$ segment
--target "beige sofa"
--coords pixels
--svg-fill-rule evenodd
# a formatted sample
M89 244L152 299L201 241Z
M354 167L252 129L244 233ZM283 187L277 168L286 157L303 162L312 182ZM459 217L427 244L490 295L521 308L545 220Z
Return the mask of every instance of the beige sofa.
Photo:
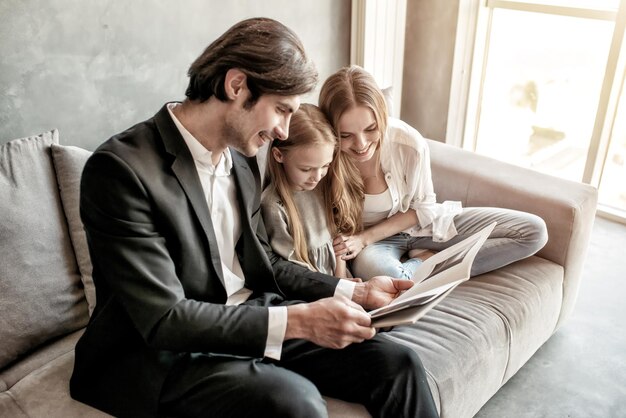
M439 200L461 200L465 206L502 206L536 213L546 221L549 229L549 243L537 255L491 273L474 278L458 287L451 295L414 326L397 328L385 334L389 338L412 347L419 353L427 370L434 397L443 417L457 418L470 417L512 376L555 331L573 310L596 206L597 194L595 188L542 175L435 142L431 142L434 181ZM73 365L73 347L86 324L95 299L88 253L78 213L78 187L82 165L90 153L79 148L58 145L58 133L53 131L38 136L16 140L0 145L0 311L0 417L99 417L107 415L69 398L68 383ZM368 416L363 407L328 399L330 416Z

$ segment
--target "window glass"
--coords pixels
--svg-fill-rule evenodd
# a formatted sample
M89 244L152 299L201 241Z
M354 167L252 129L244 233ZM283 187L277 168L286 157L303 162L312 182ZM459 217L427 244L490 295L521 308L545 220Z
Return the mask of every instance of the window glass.
M517 2L533 4L541 4L553 6L594 9L594 10L617 11L620 0L522 0Z
M613 22L501 9L494 9L476 140L476 151L506 161L572 180L581 182L593 128L613 30Z
M622 90L612 131L610 144L601 179L599 190L599 201L603 204L619 210L626 211L626 94L624 91L624 81L622 78Z

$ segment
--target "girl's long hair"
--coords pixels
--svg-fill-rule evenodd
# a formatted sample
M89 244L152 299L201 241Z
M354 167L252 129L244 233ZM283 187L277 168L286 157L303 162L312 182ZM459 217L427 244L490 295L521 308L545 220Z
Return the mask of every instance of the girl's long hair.
M309 258L306 234L304 230L301 217L293 198L292 190L287 180L283 165L273 157L272 148L278 148L284 155L297 147L329 144L334 147L333 160L326 175L316 187L321 187L324 198L324 206L326 210L327 223L331 229L330 234L334 236L333 204L331 198L335 194L326 190L332 188L330 179L336 157L338 153L338 144L335 133L324 115L317 106L309 104L302 104L292 117L289 130L289 136L287 140L281 140L275 139L268 151L267 160L267 171L270 181L268 187L274 187L279 198L284 206L287 216L287 227L294 241L294 252L296 259L305 263L314 271L318 271L314 261Z
M360 106L368 108L372 111L377 124L380 137L379 149L382 145L387 126L388 114L386 103L382 92L371 74L358 66L350 66L341 69L329 77L324 83L321 89L319 99L319 106L332 125L341 142L341 133L338 128L340 118L347 111ZM336 177L340 178L342 190L337 191L340 195L334 195L336 211L334 215L334 220L337 232L351 235L363 229L362 218L364 195L364 185L359 171L351 158L340 152L336 160L338 169L342 172Z

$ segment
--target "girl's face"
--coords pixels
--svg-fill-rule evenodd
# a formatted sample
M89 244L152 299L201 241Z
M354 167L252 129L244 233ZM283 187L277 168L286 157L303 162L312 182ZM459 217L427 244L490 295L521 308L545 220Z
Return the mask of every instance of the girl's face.
M315 144L317 145L300 146L292 148L287 152L283 152L276 147L272 148L272 154L274 159L283 165L287 180L293 191L313 190L322 178L327 174L329 166L333 158L334 146L331 144Z
M364 106L359 106L350 109L341 115L338 124L338 129L341 140L341 151L345 153L357 162L362 163L370 160L374 155L380 141L380 134L374 114L372 110Z

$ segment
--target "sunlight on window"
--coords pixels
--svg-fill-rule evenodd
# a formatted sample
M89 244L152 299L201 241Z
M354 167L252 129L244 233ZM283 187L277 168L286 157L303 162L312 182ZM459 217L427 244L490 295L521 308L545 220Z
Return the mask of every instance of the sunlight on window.
M620 0L520 0L524 3L535 4L540 4L565 7L584 8L599 10L616 11L618 8Z
M476 151L499 159L572 180L581 181L591 137L613 29L613 22L494 9L493 20L476 143Z
M624 92L624 79L622 79L622 91L612 132L610 145L604 167L599 189L599 201L602 203L617 209L626 211L626 107L626 92Z

